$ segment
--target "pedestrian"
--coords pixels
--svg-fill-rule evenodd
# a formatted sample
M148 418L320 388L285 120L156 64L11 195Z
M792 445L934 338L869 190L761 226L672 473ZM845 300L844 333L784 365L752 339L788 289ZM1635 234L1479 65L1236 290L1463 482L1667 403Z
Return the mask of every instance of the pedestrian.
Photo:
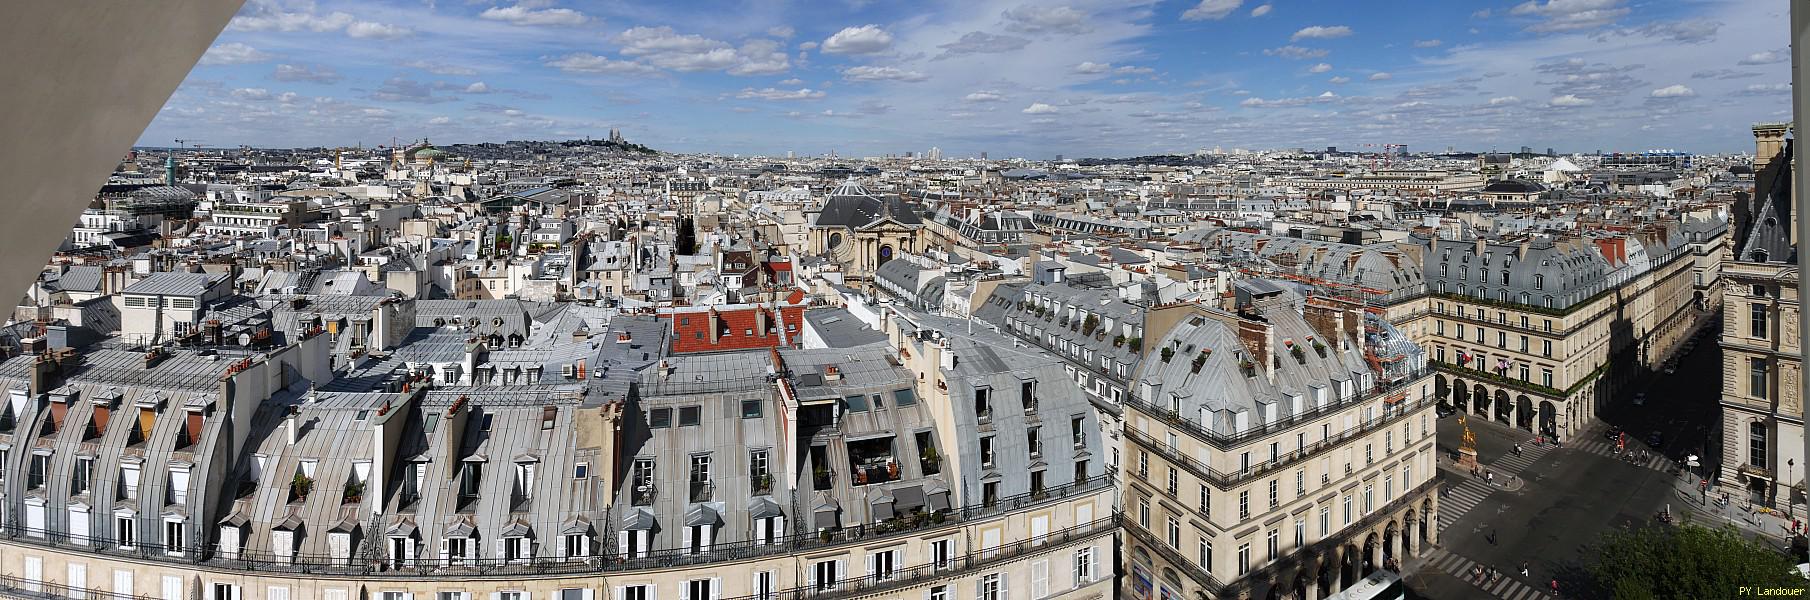
M1529 562L1525 560L1521 562L1520 568L1520 572L1523 577L1527 577L1530 576Z
M1558 596L1559 592L1559 583L1556 578L1552 579L1550 584L1553 596Z

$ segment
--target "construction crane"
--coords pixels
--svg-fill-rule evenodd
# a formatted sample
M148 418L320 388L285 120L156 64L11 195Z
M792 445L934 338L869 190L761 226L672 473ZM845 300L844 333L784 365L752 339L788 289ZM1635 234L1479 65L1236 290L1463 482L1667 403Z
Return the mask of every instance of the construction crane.
M181 149L187 149L191 146L198 148L204 144L199 140L192 140L176 139L175 141Z

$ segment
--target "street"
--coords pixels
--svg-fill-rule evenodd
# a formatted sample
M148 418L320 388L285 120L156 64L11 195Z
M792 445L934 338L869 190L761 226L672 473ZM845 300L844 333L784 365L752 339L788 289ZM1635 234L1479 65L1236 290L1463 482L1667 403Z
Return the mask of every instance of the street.
M1717 452L1705 450L1711 432L1719 426L1717 405L1721 386L1721 350L1708 333L1680 360L1675 374L1656 373L1634 384L1604 410L1600 419L1561 447L1530 448L1532 433L1476 419L1470 421L1481 463L1497 473L1495 486L1484 485L1442 460L1442 475L1449 488L1442 498L1441 521L1449 523L1437 549L1417 561L1407 579L1416 597L1444 600L1493 597L1515 600L1550 596L1550 581L1558 579L1563 598L1607 598L1592 591L1585 565L1593 556L1590 545L1612 528L1654 525L1657 512L1669 508L1673 515L1688 519L1687 510L1701 509L1680 490L1687 477L1673 474L1674 465L1689 453L1712 458ZM1645 441L1653 430L1663 434L1663 443L1649 460L1631 462L1616 456L1614 441L1603 435L1610 425L1627 430L1628 450L1649 449ZM1456 451L1461 432L1456 416L1440 420L1439 445L1443 459ZM1500 570L1504 581L1478 586L1466 580L1475 564ZM1512 457L1511 446L1518 442L1528 449L1523 457ZM1644 405L1636 406L1629 399L1643 390L1647 395ZM1523 560L1529 563L1531 576L1522 578L1518 571ZM1519 474L1523 485L1504 485L1510 474Z

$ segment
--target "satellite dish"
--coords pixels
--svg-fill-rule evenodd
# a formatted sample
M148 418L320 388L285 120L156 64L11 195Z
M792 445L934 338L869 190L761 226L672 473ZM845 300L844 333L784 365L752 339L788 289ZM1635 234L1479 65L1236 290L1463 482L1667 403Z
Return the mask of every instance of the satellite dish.
M247 346L251 345L251 335L248 333L241 333L238 337L238 343L243 346Z

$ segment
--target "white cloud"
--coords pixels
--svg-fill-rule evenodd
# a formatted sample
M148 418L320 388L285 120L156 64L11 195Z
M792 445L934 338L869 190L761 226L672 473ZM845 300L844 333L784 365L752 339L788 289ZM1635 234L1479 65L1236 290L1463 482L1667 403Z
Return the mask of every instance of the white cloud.
M1237 9L1243 4L1243 0L1202 0L1198 5L1184 12L1181 17L1183 21L1219 20L1224 18Z
M450 123L451 119L445 116L437 116L428 120L427 123L431 125L444 125Z
M1273 8L1271 4L1264 4L1254 8L1249 15L1252 17L1260 17L1269 13Z
M819 99L825 97L826 93L820 90L815 90L808 88L802 88L795 90L787 90L772 88L765 88L757 90L750 88L746 88L735 95L739 99L754 99L778 101L783 100L798 100Z
M1593 100L1582 98L1572 94L1567 94L1554 97L1549 101L1549 105L1556 107L1577 107L1593 105L1595 103Z
M794 86L801 85L804 81L801 79L793 77L778 82L779 85L786 86Z
M1052 114L1060 111L1057 107L1044 103L1034 103L1021 111L1023 114Z
M890 49L893 42L893 36L877 25L869 24L858 27L849 27L835 33L822 43L822 51L829 54L872 54Z
M1005 96L997 91L977 91L967 95L962 99L966 102L976 103L983 102L997 102L1005 100Z
M403 67L422 70L430 73L442 75L467 76L477 75L478 71L465 66L431 61L415 60L402 63Z
M1744 96L1762 96L1788 93L1791 89L1790 84L1782 83L1776 84L1755 84L1749 85L1741 90L1734 92L1735 95Z
M1148 67L1131 66L1122 66L1114 68L1114 73L1121 74L1150 74L1154 72L1154 68Z
M1681 84L1677 84L1666 87L1655 89L1650 93L1650 97L1657 98L1669 98L1688 97L1696 95L1694 90Z
M506 22L521 26L575 26L582 25L590 21L590 17L573 9L561 8L552 8L536 9L524 4L507 7L492 7L484 11L479 15L481 19Z
M1392 75L1387 72L1378 72L1370 75L1368 79L1372 81L1383 81L1392 79Z
M1350 27L1341 25L1335 26L1320 26L1316 25L1303 28L1295 32L1291 37L1291 41L1298 41L1304 39L1332 39L1350 36L1353 32Z
M1088 14L1068 6L1047 7L1024 4L1002 12L1001 16L1006 22L1005 26L1008 30L1028 34L1055 33L1065 33L1076 34L1090 31Z
M467 93L477 94L488 93L492 91L485 82L479 81L466 86L464 90Z
M1328 99L1336 98L1338 96L1333 92L1329 90L1324 92L1317 98Z
M612 60L602 56L582 52L569 54L558 58L546 61L545 65L567 72L601 74L651 74L657 71L653 68L637 62L629 61Z
M1263 50L1263 54L1270 56L1279 56L1284 58L1300 60L1300 59L1317 58L1323 57L1327 55L1329 51L1324 49L1309 48L1291 45L1286 45L1278 48Z
M1535 32L1554 32L1593 29L1614 23L1618 19L1630 13L1630 9L1622 6L1623 0L1547 0L1544 5L1537 0L1530 0L1512 8L1508 13L1513 16L1537 18L1541 19L1525 29Z
M806 51L813 50L818 47L818 43L814 41L806 41L798 44L798 49Z
M200 65L224 65L257 63L270 60L272 56L246 44L235 42L211 46L200 59Z
M1317 74L1328 72L1333 68L1330 64L1324 63L1318 63L1309 68L1308 72Z
M246 100L261 100L269 98L270 94L265 88L239 88L231 91L230 95L235 98Z
M1491 98L1488 102L1488 104L1493 106L1510 105L1519 103L1520 99L1515 96L1503 96Z
M321 66L312 68L305 65L278 64L272 76L275 79L281 81L307 81L326 84L332 84L342 80L342 76L329 67Z
M323 15L315 14L311 5L304 6L302 10L289 11L275 0L250 0L229 23L229 29L244 31L274 31L289 32L300 31L327 32L343 30L357 20L352 15L344 12L335 12Z
M655 67L683 72L720 71L739 76L776 74L784 72L791 67L786 53L778 42L758 38L744 42L740 48L731 47L728 43L694 34L680 34L666 26L654 27L635 27L618 34L613 40L621 46L619 53L636 58L642 63Z
M1088 61L1077 64L1072 69L1073 72L1081 74L1100 74L1108 72L1114 67L1109 63L1096 63Z
M1438 47L1443 44L1442 40L1436 39L1431 39L1427 40L1417 40L1413 42L1413 46L1417 48L1429 48Z
M970 31L955 42L939 45L945 52L936 58L943 58L968 54L1001 53L1022 49L1029 44L1031 40L1019 37L992 34L981 31Z
M1786 51L1782 50L1775 51L1765 51L1751 54L1738 61L1738 64L1752 66L1763 65L1777 63L1786 61L1789 57Z
M1350 79L1348 77L1340 76L1336 76L1329 79L1329 83L1340 84L1345 84L1350 82Z
M900 69L895 67L865 66L857 66L846 69L842 72L845 80L854 81L889 81L918 82L926 80L927 76L920 72Z
M793 27L781 25L769 28L766 33L770 36L784 39L789 38L796 34Z
M365 21L353 23L346 28L346 34L351 38L392 40L413 35L413 30L401 26Z

